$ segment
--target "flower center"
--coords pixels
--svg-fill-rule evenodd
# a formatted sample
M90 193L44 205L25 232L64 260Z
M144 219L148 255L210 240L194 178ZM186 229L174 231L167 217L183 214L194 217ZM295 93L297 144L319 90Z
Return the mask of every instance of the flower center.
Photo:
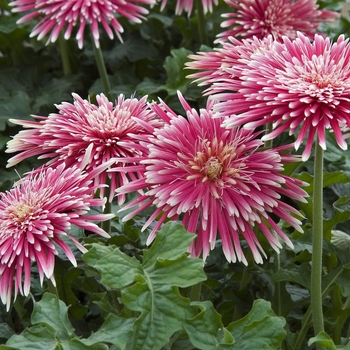
M32 215L32 206L29 205L25 203L17 203L19 204L10 207L9 209L12 211L11 216L14 222L17 223L22 223L27 220L26 219Z
M201 170L202 173L210 180L218 179L221 175L223 170L223 165L221 161L218 157L214 156L212 156L205 162Z

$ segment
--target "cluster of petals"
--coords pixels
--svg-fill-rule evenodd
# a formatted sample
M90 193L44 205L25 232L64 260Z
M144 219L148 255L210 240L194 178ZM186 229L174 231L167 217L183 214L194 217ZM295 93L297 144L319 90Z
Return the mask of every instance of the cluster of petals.
M53 0L49 1L41 0L15 0L10 3L13 12L23 12L27 13L17 22L20 23L26 22L37 17L39 21L31 32L31 37L37 36L39 41L49 33L48 42L55 42L60 34L64 32L64 38L69 39L76 28L76 37L79 47L83 48L84 33L86 25L90 26L95 45L99 48L99 40L100 36L99 29L100 24L110 38L114 38L113 30L121 42L121 35L123 28L117 17L122 16L126 18L133 23L141 23L149 11L141 5L154 5L156 0L76 0L72 1L62 0Z
M251 38L255 36L260 39L264 38L271 34L277 40L281 39L284 35L294 40L298 31L302 32L307 36L312 37L315 33L320 23L325 22L330 22L339 17L338 13L327 10L319 10L315 0L225 0L226 3L233 8L232 12L224 14L221 16L228 19L221 23L221 28L231 28L218 34L218 40L226 40L231 36L243 38Z
M191 15L194 3L194 0L176 0L175 15L180 15L184 12L186 12L189 16ZM203 13L206 14L213 11L213 6L219 5L218 4L218 0L201 0L201 4L203 9ZM161 10L163 10L167 3L167 0L162 0L161 5Z
M104 94L96 95L97 104L94 104L73 93L74 103L64 102L56 106L60 113L53 113L46 117L42 116L36 116L37 120L11 120L11 122L25 127L8 142L6 153L20 152L8 160L8 167L12 166L23 160L36 155L41 159L48 159L46 166L56 167L64 162L69 167L76 165L90 172L100 165L109 162L110 158L131 157L135 155L140 155L138 145L140 135L149 133L140 123L136 122L134 118L142 119L146 124L156 127L162 125L161 121L155 117L153 111L148 108L146 96L140 99L135 98L125 99L124 95L120 95L113 105ZM114 176L110 179L110 201L113 199L115 188L130 181L124 173L120 173L118 177ZM95 185L108 183L108 173L104 170L95 180ZM102 187L100 196L104 196L104 192ZM123 196L119 198L121 204L124 200ZM131 180L134 174L130 174Z
M147 208L156 208L142 228L147 228L158 218L148 239L148 244L155 238L155 233L166 219L181 220L187 231L198 235L190 248L191 255L205 258L215 246L218 234L221 239L223 252L229 262L241 261L247 264L240 239L245 239L257 263L261 263L265 254L254 231L256 226L277 252L281 246L279 239L273 234L274 230L280 238L290 246L291 242L287 236L270 216L275 214L297 230L302 231L297 216L301 217L299 212L280 198L284 196L299 201L305 201L306 193L301 187L304 183L281 173L285 162L294 162L298 157L282 153L288 146L280 148L264 150L258 148L264 143L257 137L258 133L239 128L225 129L220 118L214 118L212 113L213 101L208 101L207 109L202 109L198 112L190 106L179 93L179 99L186 112L186 117L179 116L162 101L158 104L154 102L151 107L165 122L163 128L154 129L152 138L144 139L141 144L145 147L145 156L126 159L119 161L135 162L133 166L114 168L112 172L138 171L143 176L117 189L117 193L122 194L139 192L138 198L124 206L122 210L132 210L122 220L128 220Z
M225 91L224 83L227 82L231 84L231 89L234 80L238 78L240 70L237 67L245 68L253 53L258 52L263 52L266 50L270 50L273 45L274 41L273 37L271 35L261 40L256 37L241 40L231 37L226 41L221 43L221 47L216 47L213 51L199 52L196 54L191 54L187 57L192 60L185 63L186 68L199 72L197 72L187 75L187 78L192 79L200 86L209 86L204 92L204 95ZM230 68L235 66L235 75L227 68Z
M47 168L38 174L31 174L21 180L9 191L0 194L0 296L3 303L9 308L13 293L15 300L19 292L23 295L28 295L30 288L31 268L32 262L36 262L41 282L45 276L55 282L53 274L54 270L54 258L58 253L57 248L60 247L74 266L76 266L76 260L64 237L69 238L83 252L87 251L80 242L68 233L72 225L94 232L105 237L110 236L92 221L104 221L112 218L113 214L86 215L91 207L104 205L105 200L92 197L93 178L96 174L88 174L75 167L67 168L63 164L55 168ZM103 165L93 171L97 173L105 169L106 165Z
M303 161L310 157L315 137L322 148L326 150L326 140L325 133L327 129L333 131L336 141L341 149L347 149L347 144L343 134L344 128L350 128L350 49L349 40L342 35L333 44L330 39L316 34L313 41L303 34L298 32L298 37L293 40L283 36L283 42L275 41L269 50L257 50L251 55L249 60L242 60L242 64L223 69L236 78L215 83L218 94L212 94L212 98L219 101L214 107L215 115L219 117L229 116L223 123L228 128L242 125L248 129L253 129L272 122L273 131L262 138L264 141L274 139L284 131L288 131L290 135L296 135L295 147L297 150L306 138L305 148L303 152Z

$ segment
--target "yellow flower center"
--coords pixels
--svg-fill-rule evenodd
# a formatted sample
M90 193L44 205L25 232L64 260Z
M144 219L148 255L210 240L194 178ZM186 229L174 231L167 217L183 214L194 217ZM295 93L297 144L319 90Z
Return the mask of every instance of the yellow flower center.
M205 162L201 170L202 173L210 180L218 179L221 176L223 168L223 165L221 161L218 157L214 156L212 156Z

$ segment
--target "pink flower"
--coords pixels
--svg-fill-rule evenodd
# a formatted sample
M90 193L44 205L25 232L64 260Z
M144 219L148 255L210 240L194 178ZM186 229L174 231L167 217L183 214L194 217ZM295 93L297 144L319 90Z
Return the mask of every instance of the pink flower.
M91 190L93 173L87 174L76 168L65 169L63 164L54 169L49 168L35 175L30 175L20 181L9 191L0 194L0 296L2 301L9 308L14 287L14 300L19 292L23 295L28 295L30 287L31 264L35 261L38 268L41 284L43 281L44 275L55 283L54 276L54 257L57 253L57 247L61 248L73 265L76 266L76 260L68 245L61 237L69 237L82 252L87 251L68 231L72 225L94 232L104 237L110 237L95 224L89 221L103 221L112 218L113 214L84 215L89 211L91 206L104 206L105 200L93 198ZM94 170L97 174L107 166L104 165Z
M155 218L160 217L148 239L148 244L153 240L155 233L166 218L181 220L187 230L198 235L190 249L192 256L198 256L202 253L204 260L215 245L218 233L221 239L223 252L229 262L241 261L247 264L240 242L241 238L245 239L254 256L256 262L261 263L265 254L254 231L254 227L260 230L274 249L278 251L281 246L273 231L291 247L291 242L287 236L269 215L273 213L301 232L300 221L291 215L301 215L298 211L281 200L281 195L300 201L305 201L306 192L299 187L303 182L281 174L284 163L296 161L296 156L282 155L282 149L258 150L262 143L257 137L258 133L238 128L227 130L221 126L222 119L212 117L212 102L208 102L207 108L198 112L190 107L180 94L180 101L186 112L186 117L178 116L163 102L158 105L154 103L151 108L166 122L165 127L154 130L154 137L142 143L148 148L149 154L139 158L127 158L123 161L134 162L139 165L131 166L129 171L137 171L144 176L119 188L117 192L122 194L145 190L137 199L126 205L122 210L138 207L122 219L128 220L150 206L156 206L155 210L143 227L148 227ZM119 172L128 171L128 167L121 167L110 170Z
M277 41L283 36L287 36L293 40L296 36L297 31L302 31L306 36L312 37L316 31L321 22L331 22L340 15L332 11L324 10L319 10L315 0L224 0L227 4L233 7L233 12L223 14L222 17L229 19L221 23L222 28L233 27L217 35L220 40L227 40L230 36L246 38L251 38L255 36L260 39L264 38L271 34Z
M135 155L140 155L139 141L142 134L148 134L147 130L133 119L137 118L154 127L161 125L160 120L155 118L155 114L147 107L146 96L139 100L135 98L127 99L121 94L114 105L102 94L97 96L97 105L93 104L74 93L74 104L64 102L57 106L59 113L54 113L46 117L36 116L41 121L11 120L15 124L21 125L28 130L22 130L9 141L7 152L21 152L8 160L8 168L29 157L39 155L40 159L49 159L47 166L56 167L60 164L65 163L67 167L77 165L88 172L116 157L131 157ZM121 172L119 177L112 176L110 187L110 201L113 199L115 188L128 182L128 177ZM107 184L107 174L105 170L95 180L95 184ZM120 197L120 204L125 198ZM104 195L103 188L100 195ZM133 178L134 174L128 174Z
M229 127L235 127L241 125L248 129L254 129L267 123L273 123L273 131L262 138L264 141L274 139L287 129L290 135L296 134L295 148L298 149L305 138L307 140L303 154L303 160L307 160L310 156L315 136L321 148L326 149L326 142L325 133L328 128L333 131L337 142L340 148L347 149L347 144L342 133L345 126L350 127L350 46L348 40L344 40L344 36L340 36L336 42L332 44L329 39L316 34L313 42L303 34L298 33L298 38L292 41L288 37L283 37L283 43L275 42L271 49L261 52L257 51L245 62L245 66L227 68L227 72L240 77L232 81L218 82L221 91L235 91L213 95L213 98L220 101L214 108L216 116L232 116L224 121L224 126Z
M175 13L176 15L180 15L184 12L185 12L190 16L192 12L194 1L195 0L176 0L176 4ZM201 1L203 8L203 13L206 14L213 11L213 5L218 5L218 0L201 0ZM167 4L167 0L162 0L161 6L161 10L163 10Z
M32 19L38 17L40 20L31 33L31 37L38 36L39 41L50 32L48 42L55 42L61 32L64 32L64 38L69 39L74 28L78 27L76 34L79 48L83 48L84 31L87 24L91 27L91 30L96 47L99 47L99 40L100 36L99 29L99 25L101 25L110 38L114 38L112 28L121 42L121 35L123 28L116 16L122 16L134 23L141 23L141 21L149 11L138 5L155 5L155 0L72 0L14 0L9 5L13 7L12 12L29 12L17 22L22 23Z
M222 47L216 48L211 52L199 52L196 54L187 56L193 60L185 63L186 68L200 71L189 75L186 78L195 79L194 82L197 82L199 86L210 85L204 92L205 95L216 93L221 91L225 91L225 82L229 82L231 90L233 89L232 85L237 78L238 80L239 71L238 67L246 68L246 62L250 60L251 55L256 52L262 52L271 48L274 42L271 35L261 40L257 39L256 37L247 39L239 40L232 37L229 38L227 42L221 42ZM228 69L235 66L235 74L228 70Z

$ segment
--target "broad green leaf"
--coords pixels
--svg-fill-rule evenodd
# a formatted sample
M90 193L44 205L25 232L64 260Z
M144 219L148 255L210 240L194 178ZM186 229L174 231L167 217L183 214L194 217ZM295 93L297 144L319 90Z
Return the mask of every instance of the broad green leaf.
M308 289L310 289L310 267L308 263L304 263L300 265L299 266L294 264L289 265L285 268L283 268L278 271L272 275L272 280L276 282L288 281L291 282L296 283Z
M31 112L30 103L30 99L27 93L23 91L17 91L11 95L11 96L4 100L0 100L0 130L4 130L6 127L9 118L22 119L29 119ZM11 126L14 124L10 124Z
M340 197L333 205L333 206L335 210L334 215L328 220L324 220L324 233L329 234L332 229L334 229L335 226L340 223L345 222L350 218L350 201L348 197Z
M187 251L191 242L195 237L195 235L187 233L181 224L174 222L167 222L158 233L150 249L144 251L142 262L130 257L123 253L117 248L93 244L89 252L83 254L83 260L99 272L103 284L111 288L118 289L128 286L122 290L122 299L127 308L140 313L134 325L133 334L125 349L134 350L138 349L151 350L162 348L173 334L182 328L182 322L187 318L195 317L195 311L190 305L189 299L183 298L178 291L178 287L188 287L206 279L203 269L203 260L189 257Z
M70 339L74 333L74 329L71 324L68 318L68 309L66 305L54 295L50 293L45 293L42 298L39 302L35 303L33 312L31 318L32 324L40 324L47 327L53 331L54 331L58 338L62 341Z
M286 335L284 328L286 322L283 318L276 316L272 310L270 303L262 299L254 300L253 308L246 316L239 320L228 325L227 329L233 336L235 341L233 349L242 350L253 350L251 349L268 350L278 349Z
M106 246L94 244L90 250L83 255L83 260L100 272L101 276L101 282L106 285L112 288L119 289L128 285L134 281L134 276L137 274L142 273L141 265L136 258L127 256L117 248L113 246Z
M348 175L343 171L336 171L331 173L327 172L324 172L323 185L324 189L325 188L331 185L341 183L348 183L350 180ZM297 178L310 184L310 186L304 187L304 189L308 194L312 194L313 192L313 176L308 173L304 172L296 175Z
M196 306L200 311L193 319L187 319L184 323L184 327L192 343L196 348L201 350L224 349L232 349L234 341L232 336L223 326L221 316L214 308L211 302L206 301L204 302L195 302L191 303L192 306Z
M179 89L183 94L186 90L187 86L190 82L186 77L189 73L185 69L185 64L188 60L188 55L192 53L192 52L184 48L177 49L171 50L171 55L166 58L164 65L167 75L167 79L165 87L169 95L175 95Z
M109 348L106 344L100 343L95 343L91 345L87 345L84 343L84 339L82 339L74 338L67 342L60 343L60 349L65 350L108 350Z
M146 267L154 264L159 258L164 259L168 259L172 260L177 258L185 253L188 249L190 244L195 237L196 236L192 234L188 234L181 224L174 222L169 222L163 226L161 230L157 232L156 242L152 245L150 249L144 251L143 258L143 265Z
M11 337L14 333L14 331L7 323L1 322L0 325L0 338L4 338L7 339Z
M123 349L124 349L127 342L130 338L132 334L133 330L133 324L135 320L134 318L127 318L129 319L118 317L114 314L110 314L102 325L97 332L93 333L89 338L80 340L85 344L91 346L100 342L109 343L113 344Z
M316 336L308 340L308 346L310 346L313 344L317 344L321 345L326 346L328 350L336 350L337 348L334 343L332 339L329 335L322 331Z
M127 307L134 311L142 312L140 316L136 321L134 325L134 333L126 347L129 350L152 350L159 349L168 342L171 336L182 328L182 322L187 318L194 316L194 312L190 307L190 303L189 299L183 298L180 294L177 287L173 287L167 286L165 282L163 287L153 289L152 282L148 280L134 285L126 289L122 293L123 301Z
M58 349L54 330L47 328L42 325L36 325L25 330L19 335L14 335L7 341L6 346L0 346L0 350L14 349L19 350L54 350ZM10 346L14 346L13 348Z

